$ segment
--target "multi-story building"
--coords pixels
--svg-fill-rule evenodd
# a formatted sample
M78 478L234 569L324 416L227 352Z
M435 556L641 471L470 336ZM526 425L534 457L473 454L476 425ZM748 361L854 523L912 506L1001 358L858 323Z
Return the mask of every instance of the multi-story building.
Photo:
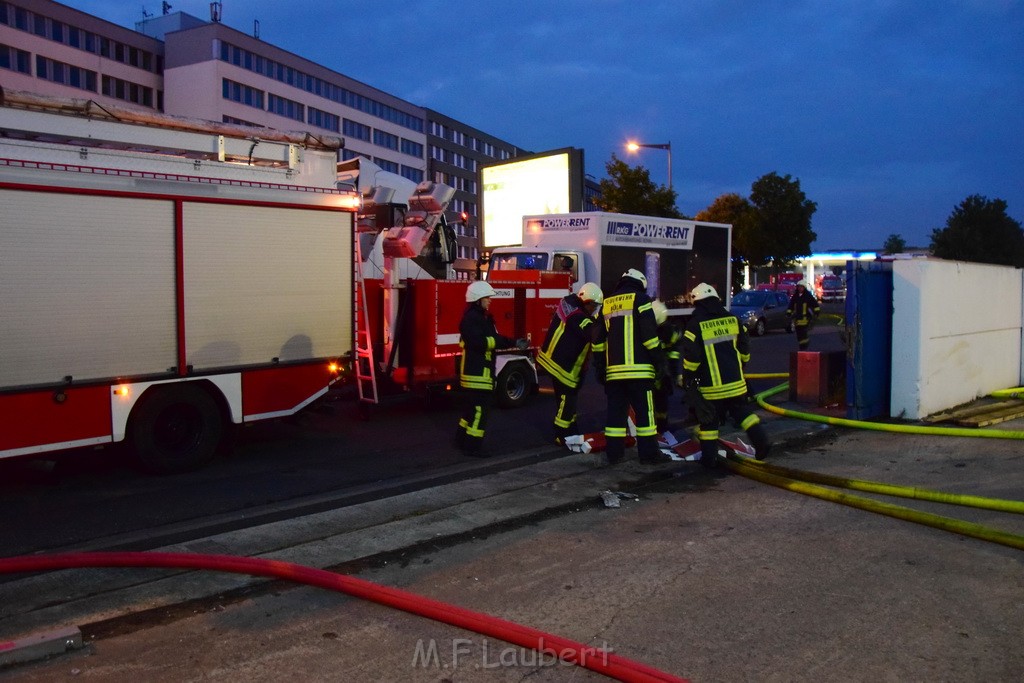
M160 41L49 0L20 0L16 2L0 1L0 83L3 87L65 97L73 97L120 103L155 110L163 110L164 44Z
M456 191L452 204L455 211L465 212L466 216L456 227L458 238L458 263L464 268L474 268L479 255L479 198L482 190L479 186L479 166L496 161L504 161L529 152L512 146L478 129L469 126L436 111L427 108L428 175L431 179L454 187Z
M209 120L338 135L345 140L341 161L363 155L384 169L418 182L427 178L453 185L457 191L448 216L460 234L456 270L467 276L475 272L479 253L477 208L480 204L477 165L519 156L524 150L440 113L413 104L220 23L218 2L212 3L209 22L181 12L143 18L132 31L50 0L0 0L0 85L39 93L107 101Z

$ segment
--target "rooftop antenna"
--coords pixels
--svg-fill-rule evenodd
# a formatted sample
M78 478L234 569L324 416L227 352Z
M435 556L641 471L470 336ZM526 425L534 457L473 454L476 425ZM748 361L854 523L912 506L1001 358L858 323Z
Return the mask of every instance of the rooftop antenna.
M142 8L142 12L143 20L144 21L152 17L153 15L146 10L144 5Z
M211 22L215 23L219 23L221 21L222 11L222 3L218 1L210 2L210 16Z
M164 0L162 3L162 11L163 15L168 15L173 6Z
M253 34L254 38L259 39L260 37L260 24L259 20L254 20Z

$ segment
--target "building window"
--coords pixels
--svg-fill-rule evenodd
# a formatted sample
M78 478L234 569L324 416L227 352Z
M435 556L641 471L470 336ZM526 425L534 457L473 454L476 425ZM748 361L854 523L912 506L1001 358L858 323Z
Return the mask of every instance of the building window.
M324 98L421 133L425 130L423 119L371 98L351 91L343 87L297 70L267 58L263 58L248 51L225 42L220 43L220 56L221 60L274 79Z
M402 138L401 141L400 151L405 154L419 158L423 158L424 145Z
M248 121L225 115L222 115L222 122L228 124L245 126L256 127L261 127L260 125L253 122Z
M30 54L26 51L0 44L0 68L8 69L14 71L26 74L31 74L30 63L31 65Z
M397 151L399 148L399 140L398 136L386 132L378 129L374 129L373 134L373 143L376 145Z
M153 89L120 79L107 76L103 76L102 81L102 94L110 97L143 105L149 107L153 107Z
M376 157L372 159L380 168L386 171L397 174L399 173L399 164L393 161Z
M0 2L0 23L78 49L103 56L148 71L153 71L154 53L104 38L100 38L92 33L6 2Z
M260 109L264 109L264 91L227 79L222 79L222 98Z
M340 117L312 107L307 107L309 124L335 132L339 132L340 122Z
M305 108L302 104L276 95L271 93L267 95L268 111L282 116L302 122L305 122Z
M37 55L36 60L36 76L39 78L81 89L97 92L97 72L66 64ZM2 56L0 58L0 66L3 66ZM1 45L0 50L4 50Z
M369 142L371 138L371 127L349 119L344 119L343 124L343 132L345 136L364 141Z
M424 181L424 172L422 170L404 165L402 165L400 174L404 177L417 183Z

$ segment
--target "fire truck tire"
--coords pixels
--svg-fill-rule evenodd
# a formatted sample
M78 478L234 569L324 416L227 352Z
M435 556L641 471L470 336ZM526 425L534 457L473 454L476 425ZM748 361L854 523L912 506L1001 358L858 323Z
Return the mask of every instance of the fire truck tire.
M129 442L144 468L153 474L171 474L194 470L208 463L215 455L223 433L223 419L215 399L200 387L189 384L172 384L150 388L142 397L132 413L128 427Z
M506 365L501 371L496 379L497 402L500 406L506 408L515 408L524 405L532 392L533 386L533 377L526 362L513 362Z

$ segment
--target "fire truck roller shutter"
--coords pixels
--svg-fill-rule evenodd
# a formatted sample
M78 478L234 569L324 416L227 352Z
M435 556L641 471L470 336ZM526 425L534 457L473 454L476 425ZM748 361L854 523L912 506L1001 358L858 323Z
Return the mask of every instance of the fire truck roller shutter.
M0 346L4 356L0 365L0 387L61 383L69 376L76 382L130 375L160 375L177 365L174 284L174 215L172 202L139 198L105 197L0 189L0 335Z
M352 350L352 220L350 214L297 207L287 208L184 203L184 264L187 362L197 371L233 366L264 364L276 359L282 363L343 356Z

